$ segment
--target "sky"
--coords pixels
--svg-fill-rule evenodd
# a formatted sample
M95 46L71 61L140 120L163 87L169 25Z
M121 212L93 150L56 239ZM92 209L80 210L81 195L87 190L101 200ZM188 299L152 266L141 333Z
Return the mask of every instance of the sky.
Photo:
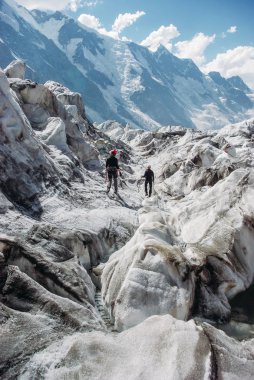
M191 58L204 73L211 71L218 71L227 78L238 74L254 90L254 28L253 24L254 10L254 0L112 0L15 0L29 9L40 9L59 10L78 20L85 25L113 38L132 41L147 47L154 52L160 44L164 45L169 51L180 58Z

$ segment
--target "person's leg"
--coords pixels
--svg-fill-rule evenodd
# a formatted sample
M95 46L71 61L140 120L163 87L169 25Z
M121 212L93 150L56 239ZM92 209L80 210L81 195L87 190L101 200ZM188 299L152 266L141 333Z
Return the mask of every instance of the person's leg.
M108 172L108 177L107 192L111 191L110 190L112 181L112 173Z
M148 195L148 188L147 190L148 185L148 181L146 179L145 181L145 195Z
M117 178L117 174L118 173L114 174L114 185L115 193L119 192L118 191L118 185Z
M152 191L152 181L149 181L149 197L151 197Z

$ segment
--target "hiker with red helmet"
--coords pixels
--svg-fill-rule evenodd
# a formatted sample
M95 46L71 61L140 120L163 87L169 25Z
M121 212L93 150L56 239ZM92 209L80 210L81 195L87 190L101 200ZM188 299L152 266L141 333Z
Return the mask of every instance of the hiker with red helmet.
M110 152L110 156L106 161L106 168L108 181L107 192L107 194L110 190L112 182L112 179L114 179L114 185L115 193L116 195L118 191L117 180L118 175L120 168L119 169L118 159L116 158L117 150L115 149Z

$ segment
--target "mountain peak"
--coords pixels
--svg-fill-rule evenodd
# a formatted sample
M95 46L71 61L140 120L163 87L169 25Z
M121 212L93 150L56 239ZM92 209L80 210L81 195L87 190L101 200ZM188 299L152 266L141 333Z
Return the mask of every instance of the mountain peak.
M251 93L252 91L248 86L243 80L240 76L233 76L227 79L227 80L232 86L241 90L246 93Z
M192 60L179 58L174 55L164 46L160 45L156 52L152 52L147 48L131 42L116 40L85 27L78 22L60 12L28 11L15 5L16 9L12 12L10 6L6 17L3 9L0 26L0 64L4 67L17 58L24 60L29 68L28 78L40 82L51 80L62 83L67 87L82 94L85 100L86 109L90 119L98 123L111 119L124 124L129 123L137 128L152 129L169 125L181 125L186 127L204 129L221 128L226 122L232 123L246 118L246 114L252 103L247 95L248 90L239 79L226 80L218 73L209 73L211 80L201 72ZM9 5L13 0L8 0Z
M58 11L54 12L50 11L45 11L37 10L38 9L31 11L31 12L38 23L41 24L46 22L50 20L50 19L54 19L58 21L60 21L64 19L68 19L68 17L62 13Z

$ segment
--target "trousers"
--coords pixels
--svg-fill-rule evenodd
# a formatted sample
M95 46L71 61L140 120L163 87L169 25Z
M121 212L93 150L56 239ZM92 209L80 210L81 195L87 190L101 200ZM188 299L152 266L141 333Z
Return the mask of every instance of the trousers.
M152 192L152 186L153 182L151 178L151 181L150 179L146 179L145 182L145 194L148 195L148 184L149 186L149 197L151 196Z
M109 193L112 183L112 179L114 182L114 189L117 194L118 189L117 176L117 171L108 171L108 183L107 190Z

